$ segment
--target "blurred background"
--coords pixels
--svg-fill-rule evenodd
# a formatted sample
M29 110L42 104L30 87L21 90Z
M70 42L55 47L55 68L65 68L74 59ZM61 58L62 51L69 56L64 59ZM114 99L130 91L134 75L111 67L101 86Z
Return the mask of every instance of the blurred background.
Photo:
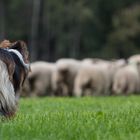
M87 57L97 57L109 59L114 58L128 58L130 55L135 54L140 52L140 0L74 0L10 0L0 0L0 41L7 39L11 41L22 40L26 41L29 47L31 57L31 61L42 60L53 62L62 57L68 58L72 58L81 59Z

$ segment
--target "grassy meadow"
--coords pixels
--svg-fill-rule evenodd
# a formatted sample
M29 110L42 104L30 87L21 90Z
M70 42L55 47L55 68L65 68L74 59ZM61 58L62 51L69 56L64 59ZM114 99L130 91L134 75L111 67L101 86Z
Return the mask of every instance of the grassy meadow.
M53 97L39 98L35 98L21 99L19 107L17 114L15 118L10 120L0 120L0 140L139 140L140 138L140 96L132 96L126 97L120 96L122 97L94 97L72 98L57 98Z

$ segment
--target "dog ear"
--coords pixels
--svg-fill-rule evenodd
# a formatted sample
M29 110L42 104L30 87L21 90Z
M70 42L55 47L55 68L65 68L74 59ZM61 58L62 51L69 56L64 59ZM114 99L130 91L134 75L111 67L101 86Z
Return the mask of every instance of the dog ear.
M5 40L0 43L0 48L9 48L10 47L12 43L8 40Z
M20 52L22 55L25 63L29 63L29 54L26 43L24 41L18 40L20 41L17 41L13 43L12 44L10 48L8 49L14 49Z

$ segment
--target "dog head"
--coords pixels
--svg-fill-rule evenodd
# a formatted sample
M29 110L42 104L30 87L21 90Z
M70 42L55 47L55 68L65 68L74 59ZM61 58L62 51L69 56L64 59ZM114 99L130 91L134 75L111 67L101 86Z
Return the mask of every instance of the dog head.
M13 49L19 51L23 57L23 59L25 63L29 63L29 54L26 43L24 41L18 40L20 41L17 41L11 44L11 47L10 45L9 49Z

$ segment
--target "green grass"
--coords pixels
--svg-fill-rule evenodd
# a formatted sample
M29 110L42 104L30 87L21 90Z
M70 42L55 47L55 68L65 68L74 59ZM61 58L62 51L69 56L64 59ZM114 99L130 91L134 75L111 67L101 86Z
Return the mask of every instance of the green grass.
M15 118L11 120L0 120L0 140L140 140L140 96L130 96L128 97L95 97L73 98L53 98L21 99L19 109Z

